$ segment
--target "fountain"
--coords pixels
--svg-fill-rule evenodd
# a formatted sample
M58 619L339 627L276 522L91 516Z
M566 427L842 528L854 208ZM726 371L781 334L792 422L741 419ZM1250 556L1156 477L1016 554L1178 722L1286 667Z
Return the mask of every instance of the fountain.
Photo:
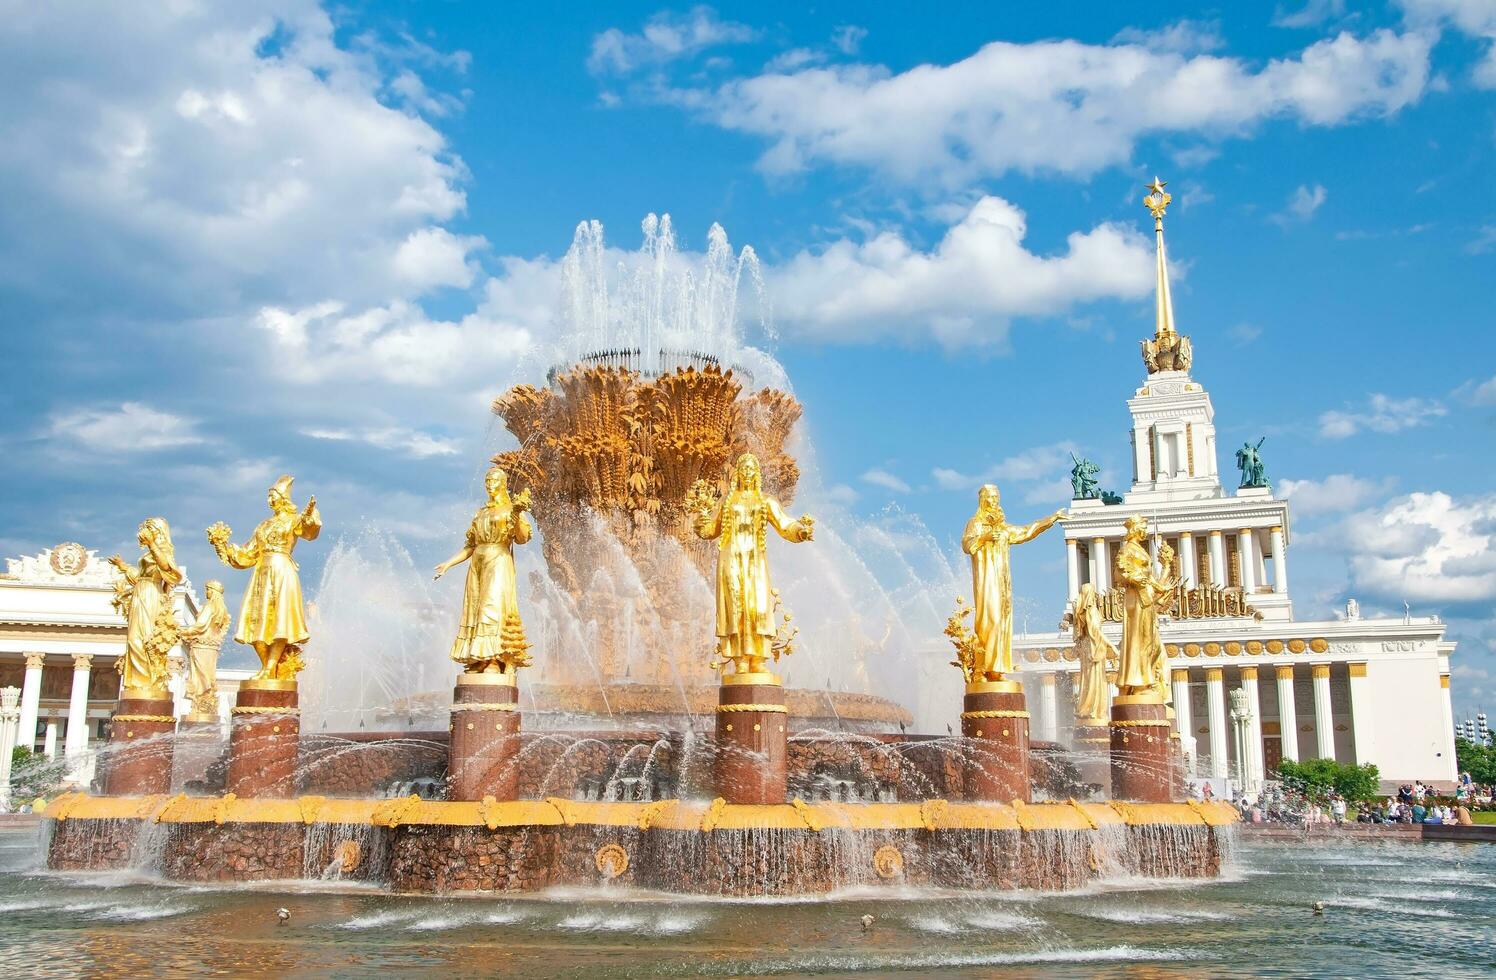
M745 344L739 331L739 284L758 281L752 250L735 253L717 226L697 267L677 253L668 219L648 219L643 250L611 267L599 225L582 224L564 263L563 345L550 352L545 386L515 385L492 406L518 445L493 455L485 530L442 568L481 559L510 577L493 587L487 570L469 579L464 618L475 588L501 588L510 612L462 626L474 653L448 694L455 608L392 540L372 529L336 545L308 615L310 668L298 682L295 644L241 691L225 756L192 779L167 779L175 740L204 735L149 732L128 743L129 759L156 758L148 779L104 756L104 795L72 793L37 802L48 823L47 862L54 870L115 869L144 861L174 881L239 881L308 877L369 881L396 892L517 891L603 883L727 895L795 895L898 883L963 888L1073 888L1109 874L1209 878L1230 850L1234 809L1177 799L1162 703L1136 692L1116 702L1109 757L1117 800L1086 800L1079 766L1108 748L1075 753L1028 740L1028 714L1011 659L1011 587L1005 574L978 575L975 633L949 625L967 681L963 705L951 679L927 684L941 618L934 595L954 590L957 577L936 546L901 547L893 527L820 525L782 512L802 489L807 450L796 430L802 411L773 359ZM1006 545L1042 531L1003 524L993 488L966 533L973 561L1006 563ZM881 690L912 700L925 727L960 725L960 735L907 735L917 715ZM248 563L218 524L209 537L241 569ZM321 520L310 502L294 532L314 539ZM892 588L870 572L858 550L892 567ZM291 522L288 477L270 501ZM737 584L739 575L763 576L760 593ZM767 544L766 521L789 543ZM529 538L532 517L541 547L520 548Z

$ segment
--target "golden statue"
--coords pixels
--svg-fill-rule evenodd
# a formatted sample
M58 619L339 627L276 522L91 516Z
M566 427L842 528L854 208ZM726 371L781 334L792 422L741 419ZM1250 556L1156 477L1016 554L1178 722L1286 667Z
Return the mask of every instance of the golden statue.
M122 573L115 585L114 608L127 618L126 653L117 659L116 668L121 676L121 697L166 698L169 675L167 655L181 640L170 597L173 588L182 582L185 573L176 563L168 525L164 519L152 516L140 524L137 539L144 552L135 566L127 565L119 554L108 559Z
M1123 634L1117 683L1122 696L1133 696L1153 693L1162 702L1167 701L1167 688L1164 673L1165 656L1158 624L1159 611L1173 600L1177 582L1156 578L1153 561L1146 547L1147 520L1137 515L1125 520L1126 538L1118 553L1116 573L1123 590Z
M1014 668L1012 648L1013 619L1010 550L1012 545L1028 542L1055 524L1064 514L1063 510L1027 525L1010 525L1005 521L997 486L986 484L978 491L978 510L967 523L962 540L963 552L972 557L975 650L967 681L999 681Z
M736 673L764 673L770 656L777 660L789 647L781 641L775 615L779 594L771 586L767 560L766 530L769 525L787 542L805 542L813 538L814 520L807 514L791 522L776 499L762 491L760 465L755 455L746 452L737 459L731 492L719 498L705 481L697 480L686 497L685 508L693 517L693 529L700 538L719 541L716 580L716 632L719 644L714 668L733 662Z
M469 673L510 673L531 663L519 610L513 545L528 543L533 532L525 513L532 505L529 490L510 496L506 471L496 465L487 472L484 483L490 501L477 511L467 531L463 548L435 568L435 579L440 579L450 568L468 561L461 618L450 656Z
M1109 717L1109 700L1108 661L1116 658L1117 650L1102 633L1103 619L1098 595L1093 584L1087 583L1081 586L1075 605L1072 629L1079 663L1076 714L1078 724L1105 725Z
M219 709L216 681L216 666L231 619L224 600L222 582L210 579L205 586L205 601L193 625L182 632L183 638L188 640L190 653L185 695L192 706L191 712L195 720L217 720Z
M207 537L221 561L235 569L255 569L242 604L236 642L252 646L263 664L261 670L254 675L254 680L293 680L304 665L299 651L309 638L297 565L290 557L297 540L316 540L323 524L313 496L300 513L290 498L293 477L285 474L266 493L271 516L258 524L249 542L241 547L232 543L230 527L219 521L207 529Z

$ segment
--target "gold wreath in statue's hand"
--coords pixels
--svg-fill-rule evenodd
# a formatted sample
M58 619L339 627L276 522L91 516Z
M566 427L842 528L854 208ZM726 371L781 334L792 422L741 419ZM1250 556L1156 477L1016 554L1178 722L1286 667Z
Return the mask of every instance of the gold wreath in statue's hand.
M801 528L802 535L801 541L809 541L813 539L815 519L811 516L807 514L801 516L798 522Z
M531 509L532 505L532 496L530 488L526 488L517 494L511 496L511 504L513 511L517 514Z

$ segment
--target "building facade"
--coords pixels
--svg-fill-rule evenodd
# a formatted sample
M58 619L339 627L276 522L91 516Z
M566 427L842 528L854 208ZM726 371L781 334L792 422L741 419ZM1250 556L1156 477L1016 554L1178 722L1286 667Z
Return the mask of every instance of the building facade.
M1335 619L1296 620L1289 586L1290 507L1275 497L1250 443L1233 452L1243 475L1230 493L1222 482L1210 395L1194 375L1190 340L1174 331L1160 208L1154 210L1158 240L1157 328L1153 340L1143 342L1145 378L1129 400L1131 487L1121 496L1075 498L1063 523L1068 573L1067 614L1057 632L1025 635L1014 642L1028 691L1036 738L1066 741L1074 721L1076 658L1069 622L1075 598L1088 583L1101 595L1107 637L1117 644L1121 633L1121 590L1112 584L1126 519L1137 514L1147 518L1154 559L1174 556L1159 572L1180 582L1163 632L1178 733L1199 777L1232 778L1251 789L1286 759L1330 758L1344 763L1375 763L1385 782L1454 780L1456 770L1449 685L1452 643L1438 617L1364 618L1353 598Z

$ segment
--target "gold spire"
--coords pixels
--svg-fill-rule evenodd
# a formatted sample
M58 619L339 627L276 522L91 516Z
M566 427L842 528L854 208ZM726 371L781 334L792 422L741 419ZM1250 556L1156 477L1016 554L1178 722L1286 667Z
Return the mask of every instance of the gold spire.
M1150 193L1143 198L1143 203L1155 219L1156 247L1156 327L1154 339L1142 341L1143 359L1150 375L1162 371L1189 371L1192 359L1192 350L1189 338L1179 336L1175 329L1163 229L1163 217L1173 197L1164 189L1167 183L1155 177L1153 181L1145 186Z

